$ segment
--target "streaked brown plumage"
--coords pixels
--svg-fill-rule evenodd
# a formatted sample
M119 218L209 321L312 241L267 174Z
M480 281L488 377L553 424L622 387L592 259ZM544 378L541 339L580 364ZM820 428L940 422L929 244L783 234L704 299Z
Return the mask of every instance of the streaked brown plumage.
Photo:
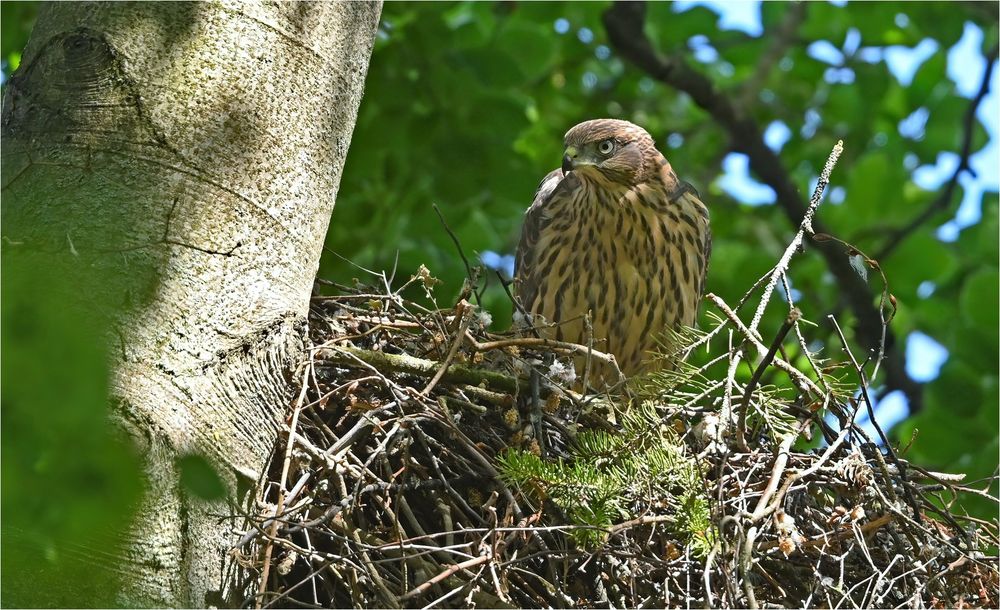
M556 325L543 331L552 338L586 345L587 339L583 317L590 310L595 349L613 353L626 376L650 370L649 351L655 350L666 329L695 323L711 247L708 212L694 188L678 179L646 130L623 120L601 119L584 122L566 132L563 167L548 174L542 181L525 216L515 264L515 293L525 311ZM598 372L592 379L615 381Z

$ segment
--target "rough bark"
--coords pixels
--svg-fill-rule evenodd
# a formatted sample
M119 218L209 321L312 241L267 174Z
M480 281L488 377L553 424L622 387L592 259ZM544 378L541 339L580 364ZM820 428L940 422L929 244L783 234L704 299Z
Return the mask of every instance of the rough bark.
M378 3L45 3L20 66L6 89L3 116L3 237L17 248L65 259L110 281L92 288L122 307L115 315L118 344L112 385L117 418L144 447L149 485L124 568L135 575L124 602L193 605L239 603L236 572L226 554L233 524L209 516L233 512L224 503L204 503L185 495L179 486L175 457L193 452L208 457L234 485L239 477L256 479L275 441L277 426L290 399L292 375L304 350L302 337L310 292L360 101L380 8Z

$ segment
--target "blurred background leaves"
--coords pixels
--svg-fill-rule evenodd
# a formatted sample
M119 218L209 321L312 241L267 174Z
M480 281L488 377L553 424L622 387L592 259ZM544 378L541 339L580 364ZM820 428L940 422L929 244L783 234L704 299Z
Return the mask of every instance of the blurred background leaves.
M3 288L2 313L2 386L0 414L2 472L2 602L5 607L114 607L121 576L116 566L126 532L143 491L139 461L132 444L112 427L108 413L107 322L69 294L75 290L88 291L101 282L93 273L83 281L79 266L61 267L50 257L27 256L5 249L2 260Z

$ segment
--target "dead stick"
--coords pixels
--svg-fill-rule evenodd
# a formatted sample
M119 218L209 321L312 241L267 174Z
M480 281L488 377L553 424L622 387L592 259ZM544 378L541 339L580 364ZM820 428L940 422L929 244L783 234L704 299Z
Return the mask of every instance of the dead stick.
M431 391L446 373L458 350L473 318L472 314L472 307L464 299L458 303L456 308L460 313L461 318L458 322L458 328L448 353L443 363L435 375L421 393L424 396L429 396Z
M319 364L332 364L357 366L359 360L380 370L387 370L411 374L431 378L438 372L440 363L403 354L391 354L345 346L331 346L318 351L316 355ZM476 386L484 385L489 389L515 394L518 388L518 382L516 378L493 371L453 363L442 376L442 380L449 383Z
M759 353L765 354L768 350L754 333L746 326L726 303L716 295L712 293L705 296L716 305L734 325L736 329L749 339ZM824 392L807 376L790 363L778 357L774 357L773 362L776 367L789 374L803 393L810 392L819 397L824 396Z
M282 468L278 499L274 515L276 517L283 512L285 501L285 488L290 467L296 429L299 415L303 405L308 387L308 380L309 370L312 365L312 360L306 366L301 385L301 389L293 410ZM265 548L260 584L256 599L255 606L256 610L261 610L263 595L266 593L273 547L273 540L277 537L278 520L275 518L271 524L268 539Z
M765 370L770 364L774 358L785 337L801 316L801 311L793 307L774 339L767 353L754 372L750 381L746 387L740 407L737 430L737 443L742 451L747 451L745 436L746 418L749 403L753 392L756 388Z
M791 446L798 434L788 434L782 441L777 450L771 476L768 481L766 487L758 501L757 506L751 518L751 522L758 522L774 493L777 489L786 466L788 459Z
M485 351L507 347L543 347L553 349L561 349L595 358L618 369L617 361L613 355L593 349L589 346L537 337L525 337L499 340L481 343L476 341L470 334L465 336L476 351Z
M803 549L828 545L833 542L844 540L853 536L853 531L849 529L830 536L818 537L803 542L799 544L799 548ZM892 514L888 513L860 527L862 534L866 535L875 530L878 529L892 521ZM757 548L761 551L766 551L779 547L779 541L769 541L760 544Z
M489 561L490 557L486 554L451 566L444 571L399 597L399 601L406 601L420 595L434 585L462 570L468 569Z

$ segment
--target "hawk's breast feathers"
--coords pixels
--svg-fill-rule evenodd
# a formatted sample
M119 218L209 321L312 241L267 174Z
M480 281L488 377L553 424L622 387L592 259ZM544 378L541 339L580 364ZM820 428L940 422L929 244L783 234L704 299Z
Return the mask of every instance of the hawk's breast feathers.
M571 171L554 170L542 180L525 215L515 266L515 292L523 309L555 326L545 329L548 336L585 345L592 338L594 348L614 354L626 375L642 371L667 328L694 324L704 284L710 246L708 212L692 186L678 180L666 159L657 151L650 136L640 128L624 121L602 120L582 123L567 132L565 162ZM589 312L594 336L587 338L583 318Z

